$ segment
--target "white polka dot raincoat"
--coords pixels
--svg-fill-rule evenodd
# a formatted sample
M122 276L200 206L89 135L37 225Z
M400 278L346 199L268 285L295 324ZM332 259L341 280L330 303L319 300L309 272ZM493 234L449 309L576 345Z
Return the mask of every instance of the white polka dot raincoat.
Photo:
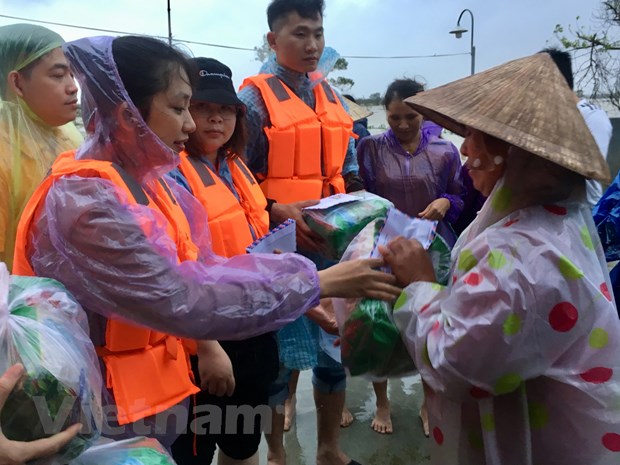
M606 264L590 212L582 201L530 206L502 216L501 212L510 201L510 192L499 183L478 218L463 234L453 250L452 278L448 286L421 282L411 284L396 303L393 314L423 379L432 390L427 400L430 420L433 464L452 465L512 464L517 465L620 465L620 323L613 300Z

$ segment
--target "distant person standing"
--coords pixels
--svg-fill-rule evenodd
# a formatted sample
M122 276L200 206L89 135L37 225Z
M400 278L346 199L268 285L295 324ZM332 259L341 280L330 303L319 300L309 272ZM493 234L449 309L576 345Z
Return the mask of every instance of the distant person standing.
M608 151L612 135L612 125L605 111L595 104L584 98L580 98L575 95L577 107L582 115L604 158L607 159ZM545 48L539 53L545 53L549 54L564 77L572 91L574 89L574 83L571 57L569 53L555 48ZM587 180L586 187L587 201L592 209L599 200L603 193L601 184L594 180Z
M359 107L359 108L363 110L365 109L358 105L354 97L349 94L344 94L343 97L349 101L347 103L349 107L349 113L352 118L354 122L353 131L358 137L355 142L355 147L359 146L359 143L363 138L371 135L368 129L368 116L373 113L369 111L367 116L361 115L356 114L352 109L353 105L352 106L350 102Z

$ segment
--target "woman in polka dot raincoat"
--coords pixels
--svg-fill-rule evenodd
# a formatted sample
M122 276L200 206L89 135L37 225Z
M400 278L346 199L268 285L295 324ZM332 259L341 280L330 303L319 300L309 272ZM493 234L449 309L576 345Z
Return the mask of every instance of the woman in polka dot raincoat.
M433 392L428 398L433 464L596 465L620 465L620 326L610 290L609 278L602 250L585 198L585 178L609 181L609 171L575 105L573 96L550 58L545 53L512 62L410 98L408 103L430 120L466 137L462 149L476 187L490 196L473 223L464 232L453 249L452 279L446 287L436 284L429 259L418 243L398 240L382 251L402 284L408 286L394 306L394 317L422 376Z

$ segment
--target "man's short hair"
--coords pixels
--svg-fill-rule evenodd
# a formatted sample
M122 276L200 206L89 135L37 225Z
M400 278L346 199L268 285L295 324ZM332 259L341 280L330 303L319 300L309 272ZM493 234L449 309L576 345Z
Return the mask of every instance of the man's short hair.
M272 0L267 9L267 18L270 31L274 31L274 26L277 21L285 17L292 12L296 12L300 17L313 19L323 16L324 6L324 0Z
M554 47L542 49L539 53L547 53L553 60L560 71L564 77L567 83L572 91L574 88L573 74L572 65L572 60L571 56L567 51L563 51L559 49Z

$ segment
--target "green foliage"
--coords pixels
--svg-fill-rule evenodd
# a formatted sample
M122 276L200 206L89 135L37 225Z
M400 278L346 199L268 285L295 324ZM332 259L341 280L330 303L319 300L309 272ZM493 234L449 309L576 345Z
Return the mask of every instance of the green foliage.
M348 67L348 62L345 58L339 57L341 58L338 58L334 66L334 70L346 70Z
M382 96L380 92L376 92L371 94L367 97L363 97L357 98L357 102L358 104L367 106L380 105L382 100Z
M594 15L593 25L587 28L580 22L580 16L576 17L575 24L567 27L557 23L554 30L554 35L565 49L574 51L574 56L578 58L575 63L574 78L577 93L589 92L593 98L602 97L609 98L612 104L620 109L620 60L618 54L620 50L620 0L602 0L599 9Z
M350 89L354 85L354 81L352 79L340 76L339 76L335 78L328 78L328 80L332 86L336 87L342 91L345 92Z
M347 92L349 90L353 87L355 83L352 79L342 76L337 76L328 78L329 83L343 92ZM347 70L348 66L348 62L345 58L339 57L335 63L332 71L343 71Z
M266 34L264 34L262 38L262 42L260 46L256 46L253 48L255 53L255 60L260 62L265 63L269 57L273 52L267 40Z

